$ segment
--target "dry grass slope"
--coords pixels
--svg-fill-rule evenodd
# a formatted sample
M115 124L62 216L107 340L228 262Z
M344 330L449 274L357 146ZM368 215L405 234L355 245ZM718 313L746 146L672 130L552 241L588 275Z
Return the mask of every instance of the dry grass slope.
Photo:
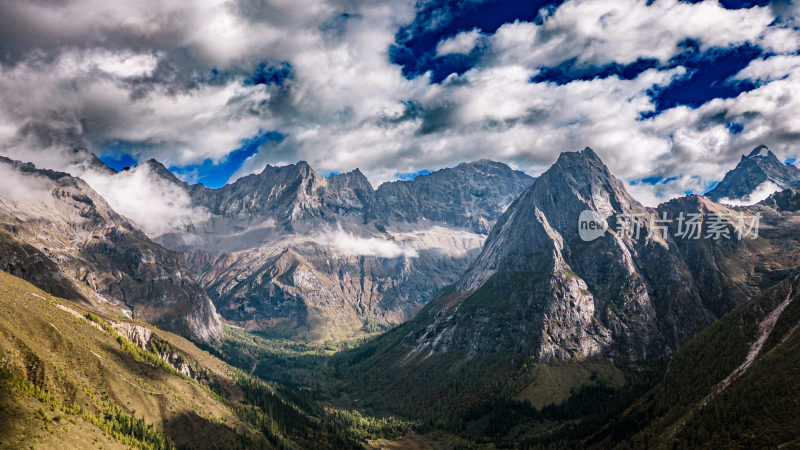
M157 448L159 440L196 448L270 446L251 426L239 419L228 402L203 385L185 376L156 365L138 361L120 345L116 336L84 318L87 312L77 305L51 296L16 277L0 271L0 437L0 448L49 447ZM234 401L243 394L237 390L232 369L180 337L159 330L157 334L174 348L203 366L221 389ZM127 430L116 422L138 422L133 425L146 431Z

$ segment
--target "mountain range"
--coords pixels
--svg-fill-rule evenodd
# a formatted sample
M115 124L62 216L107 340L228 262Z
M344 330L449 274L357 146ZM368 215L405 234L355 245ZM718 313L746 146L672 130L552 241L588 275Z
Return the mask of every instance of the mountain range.
M406 340L412 355L444 351L463 351L472 356L483 353L506 352L531 356L537 361L599 357L622 364L670 355L684 342L747 299L763 285L786 276L800 258L800 230L795 223L785 221L782 212L761 206L735 210L695 195L678 199L647 209L633 199L592 150L588 148L580 152L562 153L557 162L514 202L499 220L480 254L450 292L433 302L431 309L417 317L418 328ZM603 236L588 243L580 238L577 228L581 211L591 211L608 229ZM735 230L739 216L750 217L760 214L761 234L755 239L738 239ZM705 219L698 236L679 237L679 216L696 214ZM631 215L643 219L637 236L619 232L623 221ZM726 236L718 240L709 237L712 216L721 217Z
M483 160L419 176L413 180L385 183L375 190L359 170L323 178L317 174L304 162L281 167L267 166L262 172L244 177L216 190L181 182L156 160L130 170L147 170L187 192L193 207L208 212L201 221L193 220L153 238L156 242L185 255L200 283L213 299L221 315L232 323L282 336L313 341L348 339L396 325L412 317L439 289L455 281L479 251L488 230L504 209L534 179L501 163Z
M483 400L505 398L542 408L551 404L571 408L572 399L612 390L604 414L608 414L626 386L641 386L642 381L690 341L713 356L716 344L691 339L725 317L726 321L760 295L796 275L800 267L800 221L796 188L779 192L753 206L730 207L693 194L648 209L634 200L591 149L562 153L557 162L524 191L497 221L479 255L457 282L440 292L415 318L359 349L338 355L333 366L351 395L356 395L364 407L381 408L391 403L396 411L425 420L446 415L453 421L483 427L498 411L497 400L476 410ZM589 211L603 233L595 239L582 239L578 230L582 214ZM760 310L756 323L774 311L774 302ZM629 227L632 217L641 217L638 234ZM530 433L542 426L521 422L518 426ZM699 218L696 230L687 226L691 217ZM530 420L539 424L541 413L531 413ZM520 408L513 401L501 408Z
M637 447L681 445L776 446L798 442L789 417L768 413L767 398L789 408L798 397L790 385L796 374L798 273L800 269L800 191L798 170L761 145L748 154L705 196L687 195L649 208L637 202L592 149L563 153L538 179L485 159L374 187L359 170L322 178L306 162L263 169L216 190L183 182L154 159L116 173L87 151L75 151L74 160L113 183L125 176L142 176L176 197L175 209L184 211L164 229L124 217L81 178L5 158L0 158L0 255L3 337L0 394L13 394L15 409L31 416L50 391L58 403L50 412L72 416L78 429L110 427L113 439L142 447L149 439L201 448L236 441L238 446L305 448L317 440L332 448L364 444L364 434L396 438L411 426L388 418L405 417L419 433L445 433L445 440L501 446ZM129 434L133 413L128 385L142 388L149 404L181 413L144 414L151 427ZM334 354L318 344L369 336ZM354 407L385 418L376 421L335 411ZM220 441L184 429L216 425ZM180 334L246 372L239 371L168 332ZM114 371L128 383L90 386ZM98 365L68 367L67 360L95 358ZM198 386L205 392L194 402L178 401ZM24 421L9 426L15 436L31 427ZM736 430L721 432L720 423L738 423ZM289 385L262 383L246 373ZM83 438L57 427L76 444ZM56 420L37 412L48 428Z
M55 295L84 303L100 310L112 310L203 342L208 342L221 338L222 333L219 319L212 302L192 275L182 256L153 242L130 220L116 213L101 196L82 180L61 172L37 169L31 164L0 158L0 171L3 187L0 197L0 238L4 250L0 256L0 267Z

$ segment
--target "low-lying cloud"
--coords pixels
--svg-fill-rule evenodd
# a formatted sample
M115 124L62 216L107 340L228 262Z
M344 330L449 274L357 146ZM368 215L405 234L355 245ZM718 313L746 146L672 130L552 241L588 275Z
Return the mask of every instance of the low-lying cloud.
M732 206L749 206L760 202L764 200L774 193L783 189L776 184L770 181L765 181L758 186L749 194L740 199L722 198L718 202Z
M0 161L0 196L10 201L24 204L29 206L32 203L50 203L52 200L52 192L53 182L46 178L32 173L24 174L18 169L7 163Z
M115 211L132 220L144 231L152 237L183 227L190 223L202 222L210 216L206 209L194 206L187 192L179 186L159 177L146 165L141 165L134 168L112 175L102 173L92 170L82 173L81 177L110 204Z
M321 241L326 243L338 252L347 256L367 256L383 258L395 258L401 256L409 258L418 257L417 250L402 247L395 242L375 237L360 237L339 228L335 231L326 232L321 235Z

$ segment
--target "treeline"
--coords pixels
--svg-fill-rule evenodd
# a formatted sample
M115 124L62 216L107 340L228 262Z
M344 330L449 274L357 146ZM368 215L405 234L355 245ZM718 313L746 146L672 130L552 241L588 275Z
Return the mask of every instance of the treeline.
M174 450L177 446L170 438L163 435L152 425L124 411L115 404L106 396L99 400L100 412L93 413L78 405L63 405L60 400L43 388L15 374L6 367L0 367L0 389L13 390L29 395L49 407L51 411L57 414L55 420L59 420L65 414L79 417L93 424L112 437L126 445L144 450ZM54 421L40 408L34 415L48 424Z
M347 429L332 428L325 423L326 417L321 420L308 415L294 405L289 403L282 398L266 382L239 372L237 376L237 385L242 389L246 406L239 409L242 418L253 425L266 436L271 443L280 449L313 448L358 449L362 447L356 438L349 433Z

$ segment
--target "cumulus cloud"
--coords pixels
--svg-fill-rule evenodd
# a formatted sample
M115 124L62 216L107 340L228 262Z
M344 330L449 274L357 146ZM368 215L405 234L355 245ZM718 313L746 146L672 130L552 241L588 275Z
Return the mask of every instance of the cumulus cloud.
M591 146L602 156L614 173L629 181L657 175L671 180L663 185L639 184L630 188L647 203L703 189L735 165L739 157L764 142L780 157L797 157L800 129L794 116L800 106L797 56L800 34L794 25L797 6L777 5L735 10L723 9L718 2L687 3L675 0L571 0L544 12L538 21L506 23L491 35L474 28L443 40L437 44L438 55L470 53L479 42L481 59L474 68L437 84L422 76L409 80L387 55L401 27L414 20L415 2L347 2L234 0L189 2L76 0L71 2L29 2L14 0L0 3L0 154L18 154L32 148L66 148L78 143L98 153L120 148L141 160L154 157L170 166L222 160L245 140L264 131L278 131L287 137L279 142L269 142L245 162L233 178L261 170L267 164L305 160L322 173L361 168L375 185L403 173L448 166L485 157L502 160L534 175L550 166L559 152ZM646 119L642 114L656 110L649 92L692 74L685 67L652 68L629 80L614 76L564 83L530 82L542 69L573 61L576 67L629 63L649 58L665 64L682 51L688 39L696 43L699 51L743 45L759 46L772 56L755 60L731 81L753 81L755 89L732 98L713 100L697 108L678 106ZM263 65L288 68L285 78L253 81L254 70ZM733 121L743 129L735 135L726 126Z
M761 83L766 83L785 78L791 74L797 73L800 69L800 56L796 55L782 55L778 54L765 58L752 61L742 70L733 77L734 80L748 80Z
M627 189L631 195L644 205L654 207L671 199L685 195L688 193L704 193L708 188L710 183L697 176L692 176L682 175L680 176L664 179L652 184L636 181L629 183Z
M320 236L320 242L326 242L332 248L338 252L347 256L368 256L384 258L395 258L400 256L404 256L410 258L419 256L417 251L411 248L406 248L402 247L395 242L375 237L361 237L345 231L339 228L335 231L331 231L324 233Z
M665 62L681 51L679 44L689 39L696 40L703 50L716 47L724 48L745 43L758 43L764 38L767 26L776 18L769 6L735 10L724 9L718 2L687 3L676 0L653 1L635 0L601 1L597 0L567 2L543 17L542 23L518 22L502 26L495 35L490 48L503 63L521 63L532 67L552 65L574 58L581 64L631 63L641 58L650 58Z
M462 32L451 38L444 39L437 44L436 51L437 55L456 54L468 54L475 48L481 35L479 29L475 29L466 32Z

